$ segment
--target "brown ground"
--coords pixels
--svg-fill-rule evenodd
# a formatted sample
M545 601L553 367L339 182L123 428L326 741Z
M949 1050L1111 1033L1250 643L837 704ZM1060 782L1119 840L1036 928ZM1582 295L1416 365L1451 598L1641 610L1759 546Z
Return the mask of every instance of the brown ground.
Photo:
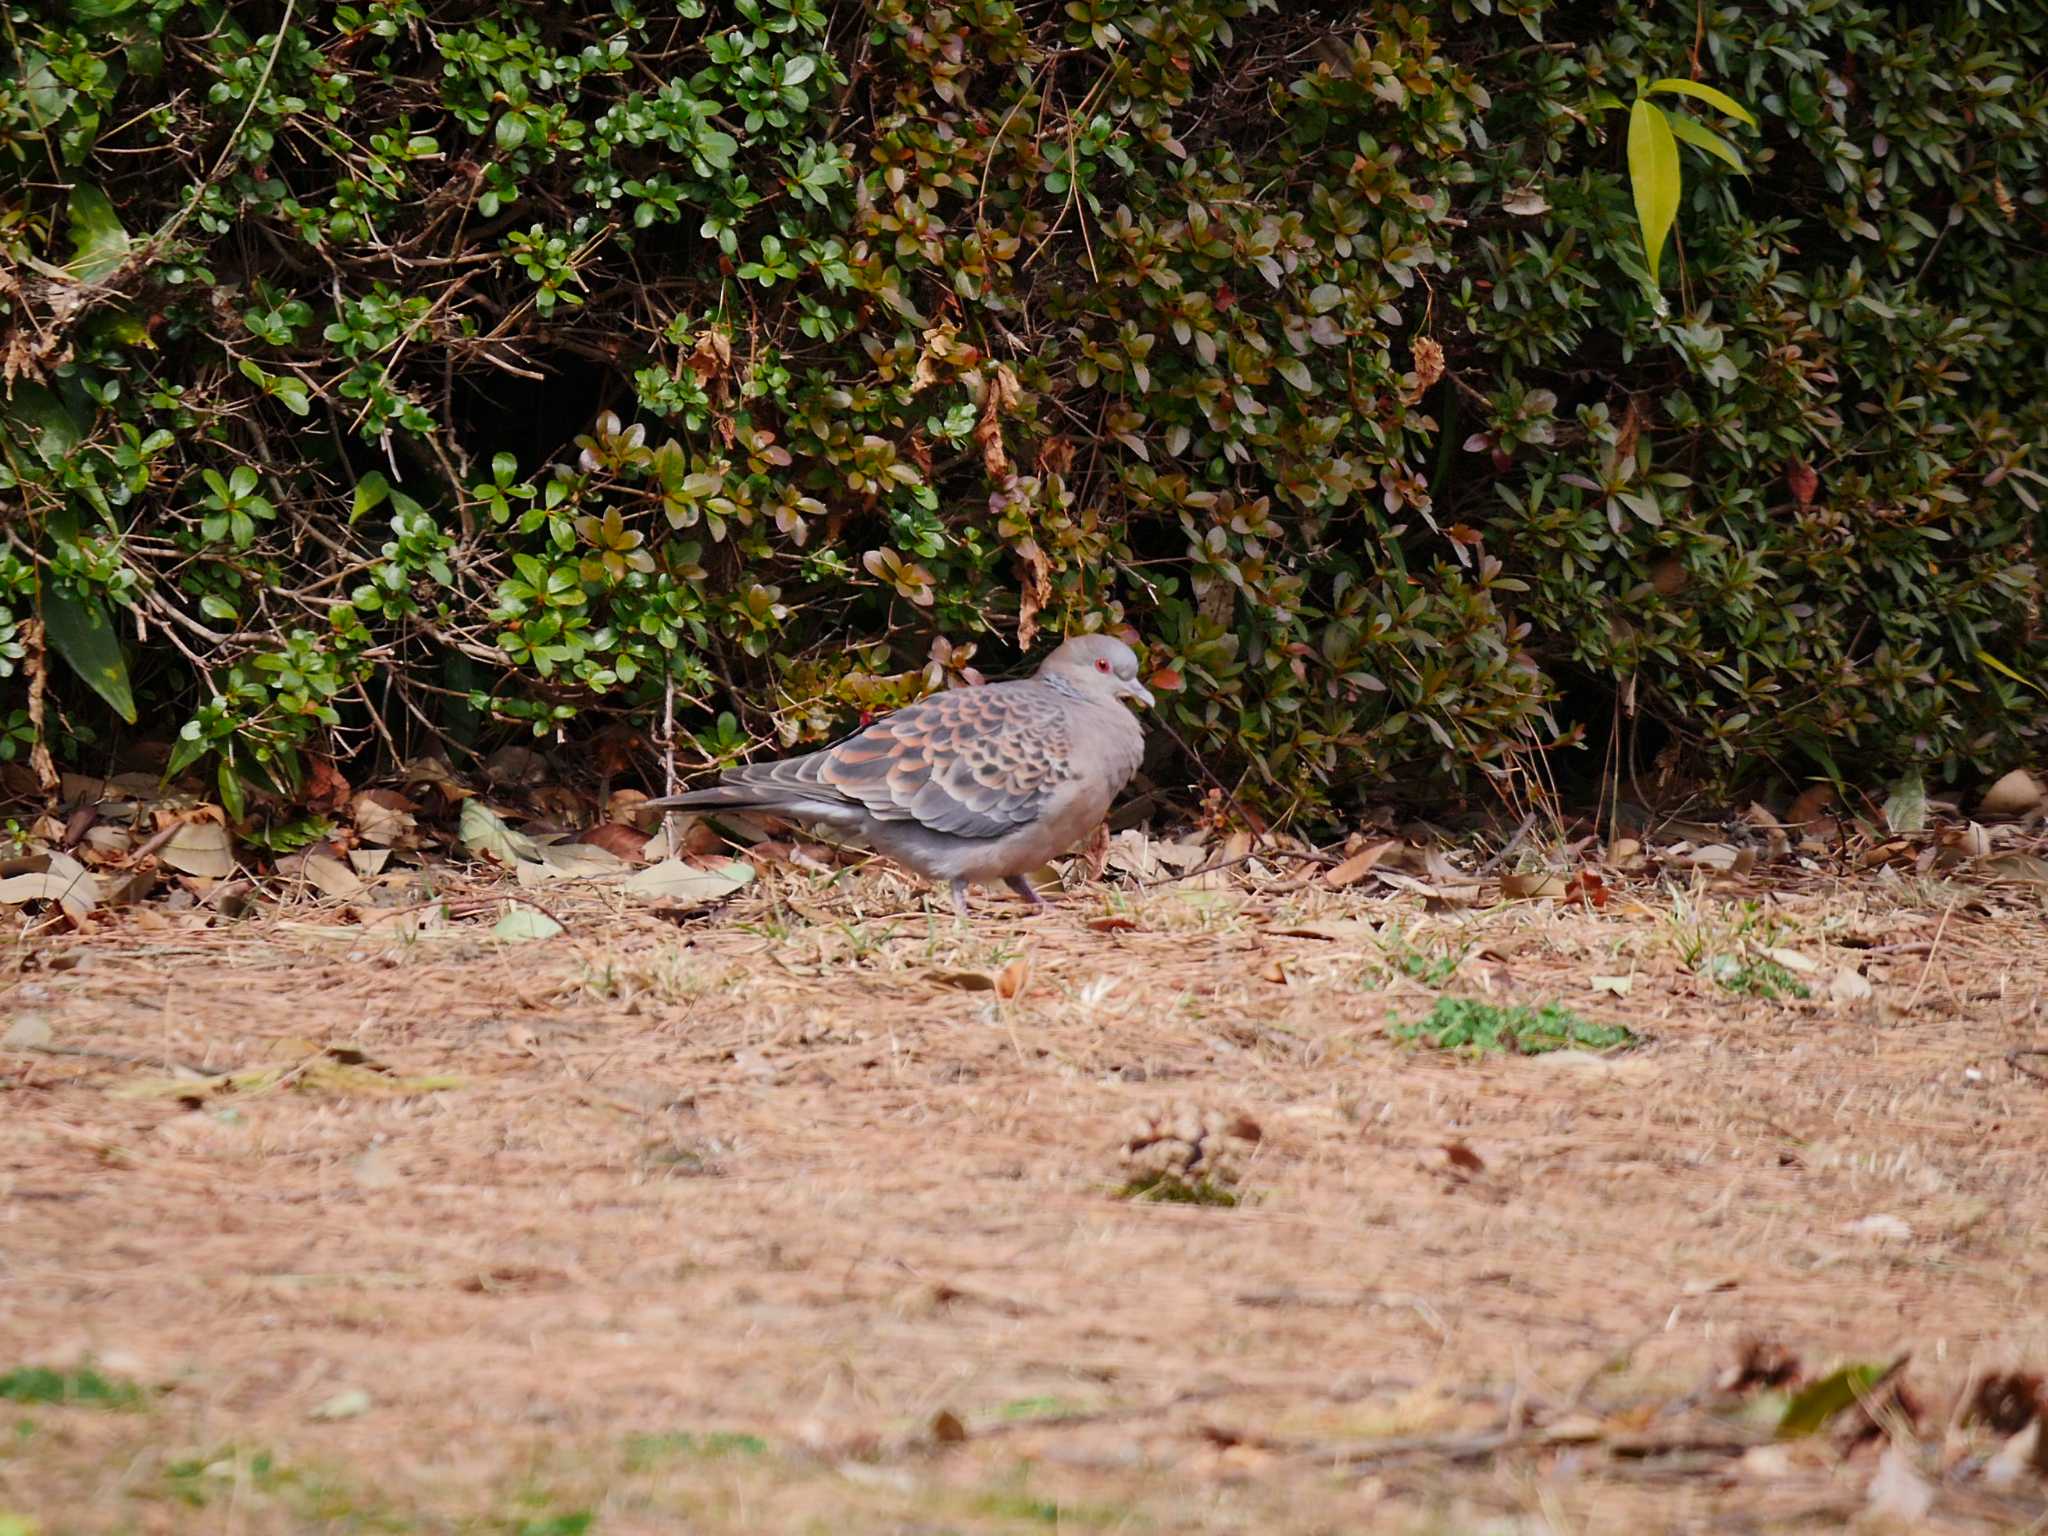
M549 896L566 935L508 945L461 921L405 939L303 920L39 942L1 1000L18 1049L0 1052L0 1366L94 1370L144 1389L139 1407L0 1402L0 1533L390 1531L510 1533L1574 1531L1830 1530L1865 1512L1877 1451L1841 1452L1839 1434L1742 1455L1768 1414L1711 1390L1748 1337L1777 1340L1812 1374L1904 1353L1921 1436L1890 1420L1936 1498L1922 1529L2039 1531L2047 1503L2031 1474L1997 1490L1977 1474L1998 1437L1945 1429L1974 1372L2048 1363L2048 1088L2006 1058L2048 1040L2040 895L1920 883L1691 896L1646 885L1594 913L1542 904L1428 915L1419 898L1164 889L1139 897L1080 893L1036 919L994 903L971 929L928 915L888 876L841 891L761 891L682 929L593 897ZM1619 1056L1462 1058L1391 1039L1388 1022L1423 1016L1438 985L1455 995L1571 1006L1650 1037ZM1236 1208L1132 1202L1118 1152L1139 1117L1180 1104L1257 1123ZM1753 969L1768 946L1812 962L1811 1000L1757 1001L1714 985L1687 963L1725 952ZM1873 996L1832 996L1840 969L1862 970Z

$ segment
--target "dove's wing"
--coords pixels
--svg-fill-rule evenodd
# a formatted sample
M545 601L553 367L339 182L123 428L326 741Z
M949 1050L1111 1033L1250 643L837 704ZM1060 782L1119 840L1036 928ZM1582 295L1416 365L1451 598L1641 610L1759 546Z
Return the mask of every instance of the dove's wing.
M913 821L934 832L969 838L995 838L1038 819L1055 789L1074 773L1070 702L1061 690L1037 679L944 691L887 715L833 747L798 758L732 769L724 784L770 796L832 797L857 804L879 821Z

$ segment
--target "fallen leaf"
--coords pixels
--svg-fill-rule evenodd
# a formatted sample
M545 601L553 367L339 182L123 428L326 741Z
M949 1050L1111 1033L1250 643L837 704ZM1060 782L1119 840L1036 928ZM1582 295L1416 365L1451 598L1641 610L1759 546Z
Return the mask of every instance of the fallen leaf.
M478 799L463 800L458 827L458 836L463 845L473 853L486 856L509 868L516 866L522 860L537 860L538 846L533 839L509 828L501 817Z
M2016 768L2000 778L1987 790L1979 806L1980 814L1996 817L2020 817L2037 808L2044 799L2044 791L2040 783L2026 769Z
M1789 1475L1796 1469L1792 1453L1787 1446L1773 1444L1749 1447L1739 1460L1739 1468L1745 1476L1759 1480L1776 1480Z
M999 997L1009 1001L1021 995L1028 983L1031 973L1031 965L1028 957L1020 956L1007 963L997 975L995 989Z
M17 1017L0 1038L0 1049L28 1051L49 1045L53 1037L53 1031L47 1019L39 1013L27 1013Z
M1477 905L1483 897L1483 887L1476 883L1470 884L1442 885L1385 870L1375 871L1379 880L1395 889L1412 893L1449 905Z
M1606 908L1610 896L1605 880L1596 872L1589 869L1581 869L1574 872L1566 885L1564 894L1566 899L1581 901L1597 909Z
M1484 1160L1462 1140L1454 1140L1443 1144L1442 1151L1447 1162L1453 1168L1472 1174L1484 1173L1487 1165Z
M1853 968L1843 967L1835 972L1829 987L1830 998L1837 1003L1851 1003L1870 999L1874 994L1873 984Z
M1627 997L1632 990L1635 977L1631 975L1597 975L1590 977L1590 987L1597 992L1606 992L1618 997Z
M1889 1213L1880 1213L1842 1224L1841 1230L1846 1234L1869 1237L1879 1241L1910 1241L1913 1235L1911 1226L1902 1219Z
M1810 785L1795 798L1784 817L1784 825L1795 830L1822 820L1837 797L1831 783L1821 782Z
M1885 802L1883 812L1887 826L1894 833L1915 833L1925 829L1928 817L1927 797L1922 773L1916 768L1907 772Z
M1261 931L1272 936L1302 938L1338 942L1356 941L1361 942L1373 940L1379 932L1377 925L1365 919L1319 919L1303 921L1287 925L1269 927Z
M403 1183L403 1176L384 1147L374 1145L353 1160L349 1169L351 1181L359 1188L370 1191L379 1191L394 1188Z
M1994 879L2015 881L2034 885L2048 885L2048 860L2035 855L2023 853L2006 853L1973 862L1971 867L1980 873Z
M648 866L628 878L621 887L628 893L642 899L670 906L701 906L730 896L755 878L754 866L740 861L730 861L712 868L702 868L677 859L669 859Z
M1674 861L1683 867L1700 868L1719 873L1726 873L1735 871L1740 860L1740 852L1728 844L1715 843L1706 845L1675 857Z
M368 889L362 880L348 864L330 854L310 849L302 855L276 861L278 873L283 876L301 880L328 897L345 901L356 901L365 898Z
M64 853L53 853L49 857L46 873L60 883L55 887L55 897L69 919L77 925L98 906L98 884L82 863Z
M963 1443L968 1439L968 1431L959 1416L950 1409L941 1409L933 1417L930 1427L930 1435L933 1443L943 1445Z
M1549 211L1550 205L1544 197L1532 187L1512 191L1503 199L1502 206L1505 211L1518 216L1530 217Z
M1909 1451L1898 1441L1893 1439L1887 1445L1866 1491L1866 1513L1872 1519L1918 1529L1934 1504L1934 1488L1918 1474Z
M365 877L373 877L381 874L389 861L393 849L387 846L350 849L348 855L349 862L358 874Z
M1799 1438L1818 1432L1844 1410L1871 1397L1875 1390L1900 1370L1908 1357L1903 1355L1889 1364L1866 1362L1840 1368L1805 1387L1787 1403L1774 1433L1779 1440Z
M157 855L166 865L184 874L216 879L225 879L235 872L232 835L224 825L209 819L184 822L159 849Z
M564 932L561 924L546 914L530 907L520 906L510 911L495 924L491 930L494 936L508 941L521 942L551 938Z
M2048 1388L2037 1374L2019 1371L1990 1373L1980 1382L1965 1413L1965 1422L1982 1422L1998 1433L2013 1434L2048 1413Z
M987 972L939 970L928 973L929 979L938 985L964 991L995 991L998 986L997 978Z
M358 1417L369 1411L372 1406L372 1399L368 1393L360 1389L347 1389L328 1398L309 1412L308 1417L317 1422L334 1422Z
M1139 926L1138 922L1130 916L1119 914L1106 914L1089 919L1087 925L1090 930L1102 933L1124 932L1136 930Z
M393 847L409 847L414 845L416 824L413 812L418 808L398 792L386 789L372 789L358 793L350 803L350 816L359 836L367 843Z
M1985 1463L1982 1475L1987 1486L1998 1488L2011 1487L2031 1470L2038 1475L2048 1475L2048 1458L2044 1458L2043 1420L2037 1416L2023 1428L2013 1433Z
M1763 949L1763 955L1789 971L1809 975L1817 973L1820 968L1819 963L1798 951L1787 948L1775 947Z
M615 819L591 827L578 835L578 842L603 849L617 859L636 864L645 861L649 837L619 820ZM612 797L615 804L626 791L620 791Z
M1366 877L1389 852L1401 846L1399 840L1387 839L1368 844L1325 872L1321 878L1324 886L1330 889L1340 889L1355 884Z
M617 875L627 867L626 861L604 847L582 841L536 844L537 864L546 871L544 879L592 879ZM523 861L517 870L525 880L527 864Z
M1507 873L1501 877L1502 894L1512 899L1556 899L1566 895L1567 883L1565 876L1548 872Z
M19 905L32 901L59 901L72 882L61 876L46 872L17 875L0 880L0 904Z

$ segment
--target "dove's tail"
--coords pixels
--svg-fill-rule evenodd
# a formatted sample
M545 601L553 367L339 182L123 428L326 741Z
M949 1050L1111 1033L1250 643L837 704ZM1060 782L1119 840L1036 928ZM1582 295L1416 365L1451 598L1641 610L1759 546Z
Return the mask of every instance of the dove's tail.
M643 802L642 809L661 810L677 809L747 811L776 815L798 821L810 821L836 825L857 826L865 820L864 808L845 800L789 785L745 781L725 783Z

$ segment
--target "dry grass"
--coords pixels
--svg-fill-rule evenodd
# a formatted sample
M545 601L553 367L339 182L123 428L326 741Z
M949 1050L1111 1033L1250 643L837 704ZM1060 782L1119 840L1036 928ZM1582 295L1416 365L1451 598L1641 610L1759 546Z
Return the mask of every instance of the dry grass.
M4 1003L20 1049L0 1054L0 1366L90 1367L146 1389L142 1407L0 1403L0 1512L57 1532L1139 1532L1837 1529L1864 1507L1873 1461L1824 1439L1743 1460L1710 1387L1749 1336L1778 1339L1812 1368L1908 1351L1938 1498L1922 1529L2040 1530L2039 1482L1990 1491L1943 1424L1974 1370L2048 1364L2048 1090L2005 1059L2045 1040L2043 915L1950 887L1880 896L1874 887L1687 897L1643 889L1594 912L1543 905L1429 915L1416 899L1170 888L1139 896L1077 896L1040 918L998 906L969 929L924 913L885 875L765 891L685 928L550 889L567 934L540 944L491 941L494 912L406 937L299 920L45 944L27 953ZM1458 1058L1390 1039L1440 993L1571 1007L1648 1038L1620 1056ZM1232 1208L1120 1201L1123 1143L1141 1119L1183 1105L1256 1124ZM1817 963L1807 998L1746 996L1699 973L1700 955L1776 947ZM1834 1000L1834 972L1861 966L1873 995Z

